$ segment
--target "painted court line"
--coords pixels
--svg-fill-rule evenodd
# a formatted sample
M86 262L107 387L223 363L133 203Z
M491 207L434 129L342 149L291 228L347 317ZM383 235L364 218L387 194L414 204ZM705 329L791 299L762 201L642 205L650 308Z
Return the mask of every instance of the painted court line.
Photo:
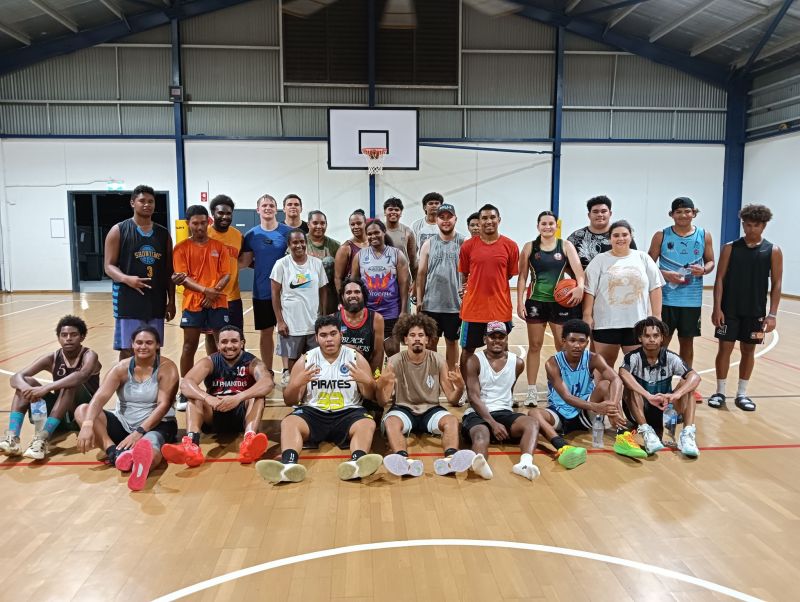
M760 599L727 587L689 575L636 561L580 550L529 543L491 540L453 539L423 539L421 540L391 541L353 545L307 553L268 562L231 572L184 588L155 599L154 602L170 602L238 579L274 569L309 561L360 552L421 547L464 547L495 548L538 552L576 558L581 558L629 568L694 585L707 590L748 602L760 602Z
M0 315L0 318L4 318L10 316L38 309L66 302L66 300L60 300L49 303L45 304L12 312L6 314Z

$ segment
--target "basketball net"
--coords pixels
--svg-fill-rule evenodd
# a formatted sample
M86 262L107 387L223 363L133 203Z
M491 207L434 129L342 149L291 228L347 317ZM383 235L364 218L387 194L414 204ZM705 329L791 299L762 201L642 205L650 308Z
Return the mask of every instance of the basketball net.
M374 175L382 173L385 156L387 152L387 149L382 147L366 147L361 149L363 155L367 163L368 175Z

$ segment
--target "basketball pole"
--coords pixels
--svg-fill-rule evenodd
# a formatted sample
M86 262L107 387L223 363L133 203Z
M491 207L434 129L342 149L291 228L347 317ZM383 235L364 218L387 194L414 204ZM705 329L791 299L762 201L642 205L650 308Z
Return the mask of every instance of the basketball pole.
M375 178L375 174L369 174L369 193L370 197L369 206L369 214L371 218L375 218L375 209L376 211L375 203L376 185Z

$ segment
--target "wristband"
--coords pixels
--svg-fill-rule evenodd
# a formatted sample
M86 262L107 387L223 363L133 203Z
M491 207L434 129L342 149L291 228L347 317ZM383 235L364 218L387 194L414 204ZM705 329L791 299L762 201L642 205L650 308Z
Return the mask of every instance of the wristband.
M776 319L776 314L770 313L765 317Z

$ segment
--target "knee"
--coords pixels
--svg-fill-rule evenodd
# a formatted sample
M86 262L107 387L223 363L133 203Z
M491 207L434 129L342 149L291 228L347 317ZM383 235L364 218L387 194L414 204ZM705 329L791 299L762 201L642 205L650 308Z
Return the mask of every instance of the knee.
M374 434L376 427L375 421L368 419L364 419L358 421L355 425L354 432L362 434L370 437Z
M448 415L440 420L439 426L440 430L444 433L450 433L458 428L458 419L453 415Z
M490 438L490 433L488 427L482 425L473 428L470 432L470 437L474 445L483 446L488 445Z
M755 353L755 345L751 344L746 344L742 343L740 346L740 353L743 358L750 358L754 357Z
M537 355L540 353L543 346L543 341L529 341L528 355L532 354Z
M537 417L533 417L529 415L529 416L518 419L523 421L522 425L525 433L538 432L539 428L539 422Z
M598 391L600 395L604 397L604 398L608 396L610 389L610 384L607 380L603 380L598 382L596 386L596 390Z
M88 410L88 404L82 404L75 409L74 414L75 418L78 422L82 422L86 417Z

